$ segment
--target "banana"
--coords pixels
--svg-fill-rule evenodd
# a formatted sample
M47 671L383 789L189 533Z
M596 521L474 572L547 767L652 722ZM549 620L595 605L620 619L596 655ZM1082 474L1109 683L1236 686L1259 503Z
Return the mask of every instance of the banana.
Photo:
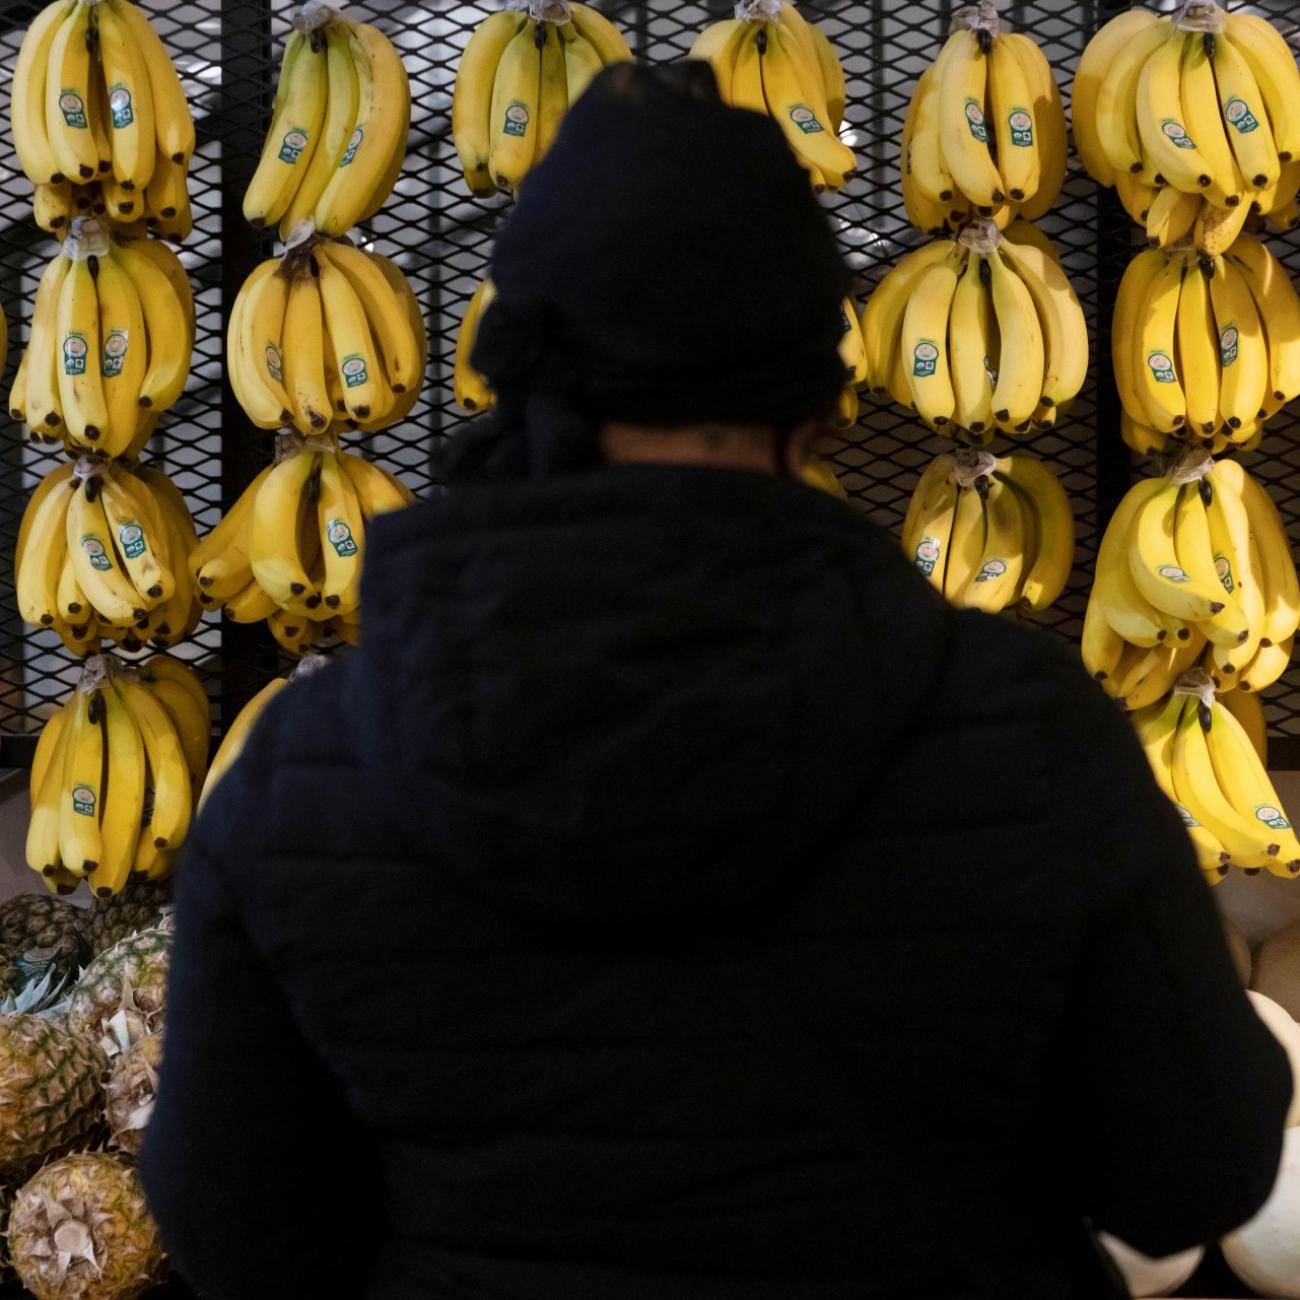
M103 346L100 367L107 418L99 446L112 457L125 455L136 435L140 418L140 396L146 369L149 347L141 301L134 283L119 261L111 255L99 260L96 284L100 312L99 331Z
M132 583L114 546L113 537L96 479L90 478L72 494L66 514L67 547L72 558L77 581L97 613L110 622L127 627L142 620L157 601L142 595Z
M344 274L329 259L322 259L319 269L318 285L325 323L338 356L338 373L349 415L359 421L382 418L392 406L391 393L383 376L382 367L362 302Z
M495 121L492 111L493 88L504 52L524 24L525 16L513 10L490 15L475 30L463 52L458 68L452 103L452 136L468 189L478 197L490 196L496 189L489 166L491 139Z
M1215 702L1233 715L1246 733L1265 772L1268 766L1268 745L1267 724L1262 704L1257 695L1239 691L1219 695Z
M1267 337L1269 356L1269 385L1272 399L1280 404L1300 395L1300 298L1281 264L1265 246L1252 236L1242 234L1232 248L1229 257L1242 272L1253 296Z
M190 306L178 295L176 286L151 255L142 250L145 241L114 244L107 260L125 272L134 287L143 317L142 337L148 339L147 362L139 386L138 405L146 409L167 410L179 400L189 376L193 339Z
M25 509L15 550L15 594L20 615L25 622L34 626L49 626L54 623L58 605L58 588L66 547L66 522L70 493L67 486L71 475L71 465L52 471L40 485Z
M543 40L540 52L537 135L534 163L540 162L550 150L559 131L560 125L569 105L567 68L565 58L565 45L554 23L542 22L537 29Z
M363 518L367 522L378 516L414 504L415 496L398 478L377 465L349 453L339 451L337 454L339 465L350 480L358 497Z
M986 60L976 35L968 30L959 30L950 36L942 56L944 60L940 88L940 142L943 155L958 189L980 208L995 208L1006 201L1002 179L990 156L988 128L984 118L987 73Z
M917 185L926 197L936 205L950 205L955 197L955 182L944 161L940 144L939 117L940 99L936 71L933 67L926 70L919 79L911 102L915 112L912 135L911 172Z
M1127 644L1108 622L1101 604L1093 595L1086 605L1082 635L1081 654L1085 669L1093 679L1104 685L1114 678Z
M1300 70L1285 38L1265 19L1246 13L1224 14L1224 34L1244 59L1256 82L1266 111L1280 161L1285 162L1300 158Z
M1122 205L1133 221L1138 225L1145 226L1149 219L1151 210L1159 191L1157 187L1147 183L1141 175L1125 172L1117 172L1115 186Z
M1148 649L1168 637L1161 611L1142 594L1133 575L1129 558L1135 521L1150 500L1166 486L1162 480L1152 479L1137 484L1125 495L1106 528L1097 557L1096 576L1091 599L1099 604L1107 623L1127 643Z
M98 446L107 426L108 416L101 373L102 355L98 299L91 259L73 260L62 284L56 318L57 353L56 360L60 401L69 436L74 443L83 446Z
M1207 191L1215 180L1198 141L1191 135L1183 121L1184 111L1180 95L1181 70L1184 50L1191 37L1185 32L1175 29L1144 63L1138 82L1136 113L1142 149L1168 184L1192 193Z
M32 426L48 430L58 428L65 420L58 376L63 367L58 363L62 352L59 313L64 287L72 266L70 259L60 254L49 263L38 286L27 350L32 359L25 374L27 413Z
M259 584L282 608L303 615L320 604L320 595L303 560L298 538L300 515L309 508L314 518L316 504L308 498L308 485L319 463L319 454L304 452L283 459L260 485L252 512L248 535L248 556L253 574Z
M321 434L331 421L331 406L324 373L324 324L321 297L310 267L305 266L295 276L289 288L282 332L284 338L293 342L284 352L284 383L294 417L294 425L303 435Z
M1186 424L1187 404L1175 363L1177 313L1185 258L1168 258L1150 281L1148 290L1136 318L1134 335L1139 345L1132 378L1141 407L1135 415L1145 415L1145 423L1161 432L1172 432Z
M998 249L988 253L991 297L1000 339L997 381L993 397L993 414L998 427L1005 432L1021 431L1030 419L1043 393L1045 358L1043 333L1030 291L1025 284L1004 261Z
M1193 244L1202 261L1221 255L1233 244L1244 227L1250 215L1250 203L1246 200L1234 207L1217 207L1208 201L1203 203L1193 230ZM1237 171L1235 162L1232 167Z
M936 492L947 495L947 487L955 468L955 459L950 453L941 453L923 470L911 494L900 535L903 552L912 561L918 540L922 516L930 509Z
M847 103L846 80L842 65L831 41L816 24L804 22L811 37L826 95L830 129L838 135L843 125ZM792 5L784 4L782 13L795 12Z
M1216 668L1226 679L1246 665L1257 653L1266 623L1265 595L1260 571L1262 563L1257 545L1252 538L1248 513L1242 500L1220 476L1212 470L1208 478L1208 496L1204 498L1215 567L1221 584L1228 593L1239 602L1248 632L1246 640L1235 646L1215 646L1213 653Z
M1168 695L1173 685L1182 674L1191 669L1204 650L1205 638L1195 631L1187 642L1166 643L1144 652L1137 651L1142 657L1118 685L1120 696L1126 710L1135 711L1151 706Z
M1112 325L1112 367L1126 417L1144 427L1149 427L1145 407L1139 388L1136 340L1145 321L1145 304L1153 286L1168 264L1162 254L1153 249L1137 254L1126 269L1116 296ZM1154 437L1164 435L1151 430Z
M1238 653L1250 640L1249 624L1236 591L1229 591L1222 579L1216 557L1205 502L1205 496L1212 493L1212 486L1199 483L1183 486L1178 494L1173 521L1174 549L1178 565L1186 572L1196 575L1195 580L1203 583L1214 600L1222 603L1222 608L1198 624L1199 630L1218 648Z
M66 549L66 536L62 545L63 557L57 588L57 621L70 627L83 625L95 617L88 599L76 579L76 572L71 555Z
M1248 286L1237 265L1221 257L1215 260L1215 273L1210 283L1222 375L1220 405L1224 422L1234 431L1254 423L1264 402L1268 385L1268 353L1258 312Z
M1072 121L1075 146L1083 168L1093 179L1106 186L1115 185L1115 171L1103 148L1097 125L1097 108L1100 89L1113 61L1128 48L1136 35L1156 26L1156 16L1147 10L1135 9L1120 14L1106 23L1087 44L1077 66L1072 89Z
M317 506L325 570L325 581L322 588L323 604L333 613L350 613L358 607L360 599L360 583L365 545L363 514L358 496L350 478L343 470L335 453L327 451L321 458L320 491Z
M237 759L262 713L279 692L290 683L284 678L274 678L248 702L227 728L207 774L198 804L199 812L225 774Z
M993 39L987 59L988 100L992 117L998 169L1005 195L1018 204L1037 193L1040 177L1040 129L1035 116L1035 95L1026 66L1012 45L1000 36Z
M232 381L238 384L241 404L252 421L261 428L274 429L292 422L292 405L284 387L282 338L289 284L276 261L262 263L241 290L241 299L233 310L227 346L232 358Z
M917 509L904 530L903 543L905 556L938 592L943 590L959 492L952 469L951 457L939 457L926 472L913 497Z
M59 831L59 855L63 867L80 876L89 875L98 867L102 851L100 821L103 811L105 756L103 725L104 706L100 691L83 692L78 690L71 706L62 778Z
M1219 332L1215 327L1210 288L1206 278L1196 266L1188 266L1183 275L1176 318L1176 350L1184 380L1188 430L1203 434L1214 434L1220 427L1220 361ZM1235 362L1235 346L1230 355Z
M52 876L61 869L60 842L60 824L63 806L63 774L71 728L69 721L72 711L71 704L66 704L49 718L41 732L34 755L30 777L30 796L31 814L27 829L25 855L28 866L34 871L45 876Z
M366 215L378 210L396 183L405 154L410 112L410 91L407 73L390 40L374 26L362 23L351 26L349 40L358 83L357 119L345 149L317 205L314 218L317 229L333 237L342 235ZM497 77L505 68L505 55Z
M1281 172L1281 165L1260 89L1247 61L1225 33L1219 33L1214 42L1213 74L1217 89L1215 103L1226 125L1229 144L1244 177L1254 189L1265 189L1278 183Z
M747 25L744 20L732 17L711 23L697 35L688 54L689 59L709 62L714 72L721 100L729 105L732 101L731 81L739 42ZM585 66L590 58L594 58L597 72L604 66L598 51L578 34L575 25L570 24L574 31L566 38L568 46L566 57L578 46L588 52L579 55L579 62ZM571 70L569 86L571 103L575 98L573 75Z
M316 145L280 221L280 237L287 240L299 222L313 220L316 208L348 145L349 139L358 119L359 88L356 66L353 60L346 24L330 23L324 29L326 73L325 109ZM509 18L517 25L518 15L510 14Z
M1290 667L1294 646L1294 639L1279 643L1263 644L1253 660L1239 673L1237 685L1243 692L1259 692L1275 684Z
M865 306L860 321L867 359L867 383L875 393L888 391L890 375L900 356L903 317L916 282L925 271L955 255L958 247L950 240L937 240L910 252L897 262L880 280Z
M74 9L71 0L49 4L33 19L25 33L14 68L11 86L11 119L13 138L21 168L38 189L68 182L52 146L46 119L46 85L51 66L50 57L56 36Z
M996 614L1014 602L1024 567L1026 526L1019 495L1013 488L995 476L990 477L983 504L985 519L985 543L977 570L967 585L953 598L967 608Z
M65 231L74 212L72 183L64 181L57 184L38 184L34 186L33 205L34 220L40 228L50 233L57 233Z
M170 714L148 687L120 677L114 684L138 728L144 746L153 788L153 809L147 836L159 850L178 848L185 841L193 811L193 788L179 734Z
M90 891L96 896L107 897L119 892L129 879L134 861L144 813L147 774L145 748L140 731L119 693L111 682L98 693L104 710L105 782L101 800L100 853L98 862L89 879Z
M1137 105L1141 78L1149 58L1170 40L1171 26L1167 18L1152 23L1148 14L1143 21L1129 20L1133 30L1115 52L1099 82L1096 98L1095 119L1097 139L1118 188L1122 179L1144 171L1143 144L1138 126ZM1076 105L1072 113L1078 131L1079 109Z
M948 322L957 284L957 261L955 257L926 270L918 279L907 301L902 324L900 345L910 395L920 417L933 428L943 428L951 421L955 407L947 350Z
M1199 195L1187 194L1171 186L1162 186L1157 192L1147 211L1145 226L1149 245L1154 248L1164 248L1181 240L1191 233L1205 205L1204 201Z
M128 192L146 189L153 175L157 151L153 96L145 57L113 6L101 3L95 10L107 103L113 178Z
M566 89L568 102L571 106L585 91L591 82L604 66L599 54L589 42L575 34L573 39L565 41L563 45L566 75Z
M1035 517L1036 550L1033 562L1024 573L1021 589L1021 603L1030 612L1040 612L1053 604L1064 591L1073 568L1075 549L1075 524L1068 497L1056 476L1043 462L1028 456L1017 455L998 459L995 475L1021 493L1022 502Z
M99 490L118 560L141 598L141 603L149 610L169 600L175 591L168 537L159 509L145 486L129 474L109 471L99 478Z
M980 491L975 486L958 488L947 558L943 575L943 593L950 602L958 603L967 587L981 571L987 539L987 520Z
M165 47L143 12L129 0L104 0L105 6L111 9L142 56L147 72L156 129L157 145L160 153L176 164L187 164L195 149L194 121L182 85Z
M249 532L258 494L276 466L266 466L255 478L217 525L190 553L189 569L196 590L208 598L207 603L222 603L243 588L253 578L247 555Z
M1068 143L1063 102L1050 66L1038 45L1022 33L1003 33L999 40L1004 42L1014 51L1024 67L1033 98L1034 133L1039 172L1036 188L1019 206L1020 215L1030 222L1045 216L1060 194L1068 167Z
M77 0L56 31L48 55L44 99L46 131L59 174L68 179L86 181L98 175L100 157L90 125L92 63L89 50L89 18L91 6L88 0Z
M200 705L189 688L171 677L158 677L148 681L146 673L142 677L158 702L166 711L174 727L185 758L185 763L192 788L200 787L206 771L211 739L210 714L206 699ZM152 670L152 659L146 668Z
M321 625L312 620L277 609L267 620L268 627L275 639L286 652L295 657L300 657L310 652Z
M1188 623L1207 622L1226 608L1225 595L1215 577L1212 582L1204 573L1189 572L1186 566L1207 558L1199 554L1180 557L1176 545L1174 525L1181 486L1172 480L1165 480L1143 505L1134 520L1129 565L1138 590L1152 606L1175 619Z
M1246 508L1252 533L1259 548L1261 563L1261 584L1265 593L1265 625L1262 632L1262 645L1275 647L1290 642L1300 624L1300 586L1282 518L1271 498L1260 483L1235 461L1218 461L1214 471L1216 481L1240 498Z
M1179 90L1182 120L1211 180L1200 191L1208 202L1218 208L1250 207L1245 198L1245 181L1234 157L1219 110L1214 70L1207 48L1207 38L1199 33L1192 33L1185 40L1181 59Z
M278 223L288 208L295 193L308 171L319 141L325 117L328 88L327 61L323 42L295 31L288 42L296 47L291 60L287 47L285 57L290 79L283 95L277 87L277 103L260 158L244 199L244 216L256 229Z
M993 403L992 358L997 355L992 308L981 278L982 258L972 251L953 295L947 337L954 402L954 418L957 426L979 434L993 424Z
M619 29L595 9L583 3L571 3L569 7L572 22L580 36L595 47L606 65L622 61L631 61L633 56L626 40Z

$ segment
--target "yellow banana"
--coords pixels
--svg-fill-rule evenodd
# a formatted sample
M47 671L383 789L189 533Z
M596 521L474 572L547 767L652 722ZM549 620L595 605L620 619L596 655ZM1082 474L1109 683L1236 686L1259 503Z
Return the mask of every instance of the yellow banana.
M98 489L98 479L90 478L73 493L68 504L66 521L68 553L72 556L77 581L98 614L108 621L124 626L132 625L145 618L152 601L136 590L122 566L114 545L112 533Z
M136 435L140 417L140 399L149 349L141 300L134 283L119 261L112 254L99 260L96 284L100 314L101 360L100 365L107 418L100 446L111 456L124 456Z
M1283 403L1300 394L1300 299L1286 271L1265 245L1252 236L1242 234L1230 250L1229 259L1242 271L1257 306L1260 319L1267 337L1269 364L1269 389L1274 402Z
M359 421L382 418L392 406L391 393L383 376L382 367L362 302L345 275L329 259L322 259L319 269L318 286L324 310L324 320L337 353L339 377L349 415Z
M26 838L25 855L29 868L42 875L53 877L62 867L60 848L60 824L64 801L63 775L70 734L73 729L70 722L75 697L50 716L42 730L33 758L29 790L31 811Z
M987 261L991 274L990 291L1000 339L997 382L993 396L993 414L998 427L1005 432L1023 431L1043 395L1045 371L1045 350L1042 329L1030 290L994 249L988 254Z
M63 282L59 297L56 323L58 350L56 362L60 400L69 437L75 444L91 447L98 446L107 427L108 417L101 372L102 354L98 297L90 258L74 260Z
M295 427L304 435L321 434L331 421L331 406L325 378L323 310L316 280L309 267L304 266L290 284L282 332L284 339L293 341L284 351L284 385L293 411Z
M950 240L936 240L908 253L887 272L874 289L862 313L860 322L867 358L867 383L875 393L888 391L891 371L897 365L900 354L903 319L913 289L921 274L955 254L957 246Z
M1245 180L1236 164L1219 109L1215 79L1215 71L1210 59L1205 35L1193 33L1185 40L1180 69L1180 96L1182 120L1210 178L1210 183L1200 191L1209 203L1218 208L1234 208L1242 206L1245 198Z
M1176 366L1176 340L1177 310L1186 259L1175 257L1167 259L1151 280L1136 319L1136 330L1130 338L1138 341L1138 354L1133 360L1133 382L1142 407L1134 416L1145 415L1145 423L1161 432L1172 432L1186 424L1187 405ZM1121 338L1116 346L1124 346Z
M70 0L61 3L51 3L39 12L27 28L14 67L11 86L11 120L13 137L20 164L27 176L38 188L38 209L40 196L39 189L71 180L63 172L52 145L46 120L46 99L47 79L51 71L50 55L56 37L75 6Z
M232 381L237 373L241 404L254 423L263 428L274 429L292 422L292 406L284 387L282 336L288 293L288 280L273 259L257 269L241 291L241 301L233 309L227 348L232 355Z
M108 260L121 267L135 287L143 317L143 332L148 338L147 364L140 382L138 403L141 407L160 411L168 409L181 397L189 375L193 336L187 303L178 294L174 283L142 246L149 241L113 245Z
M1025 563L1026 525L1019 494L1007 483L992 475L984 498L985 544L976 573L955 599L966 608L983 610L988 613L998 613L1014 602Z
M1001 177L993 162L989 149L990 137L984 114L987 74L986 58L974 32L960 29L948 38L939 90L941 149L957 188L979 207L992 209L1002 204L1007 198Z
M1115 184L1115 172L1103 148L1097 125L1097 109L1100 89L1113 61L1128 48L1137 34L1156 25L1156 16L1147 10L1135 9L1120 14L1105 24L1086 46L1077 66L1072 89L1072 124L1076 149L1083 168L1095 180L1107 186Z
M185 841L193 810L193 788L179 734L171 716L149 688L125 678L119 678L115 685L139 729L146 754L153 787L153 811L149 826L148 837L157 849L175 849Z
M621 31L598 11L583 3L571 3L569 7L572 21L579 35L595 47L606 65L622 61L631 61L633 57L627 42Z
M111 5L101 4L96 7L96 20L108 112L106 122L110 137L113 177L127 192L144 190L153 176L157 151L153 96L143 51L135 44L125 24Z
M98 866L102 850L100 825L103 809L105 762L103 723L103 702L100 690L85 692L78 689L67 724L68 733L62 777L59 832L59 854L63 867L78 875L90 875Z
M260 586L283 608L296 613L305 613L320 604L320 596L303 561L298 538L300 516L309 510L314 518L316 504L310 499L308 485L319 463L319 454L303 452L282 460L261 484L254 503L248 533L248 556L253 574Z
M955 407L948 357L948 322L958 279L955 258L931 267L919 277L908 299L903 318L900 343L908 387L919 416L932 427L941 429L951 421Z
M150 609L170 599L175 590L175 578L172 571L168 537L161 513L145 486L128 473L108 471L99 478L99 489L118 560L141 598L141 604Z
M286 678L275 678L249 701L226 730L221 743L215 755L202 788L202 795L197 805L200 811L221 779L237 759L261 715L269 704L288 683Z
M1188 428L1200 434L1214 434L1220 427L1220 357L1219 334L1215 326L1209 284L1198 267L1190 265L1184 272L1177 309L1176 344L1184 381ZM1235 362L1235 344L1231 355Z
M91 6L88 0L77 0L56 31L48 55L44 101L46 129L51 149L60 174L69 179L87 181L99 174L100 156L90 127L92 63L89 46L89 18Z
M153 108L158 150L175 164L187 164L195 149L194 121L182 85L165 47L142 10L128 0L104 0L124 27L140 52L146 65Z
M1149 58L1170 39L1171 27L1167 18L1152 22L1148 14L1143 20L1130 19L1131 33L1124 29L1125 39L1114 52L1097 88L1095 111L1096 134L1103 154L1118 188L1122 179L1144 171L1143 145L1137 121L1137 103L1140 81ZM1076 105L1072 113L1076 126L1076 141L1080 111Z
M452 136L468 189L477 196L490 196L496 189L489 166L492 133L495 125L492 113L493 88L504 52L525 21L524 15L514 11L504 11L491 15L478 25L464 49L458 66L452 105Z
M1249 13L1236 12L1224 14L1224 34L1244 59L1258 86L1281 163L1300 158L1300 71L1297 67L1295 56L1286 40L1268 20Z
M1247 284L1236 264L1221 257L1215 260L1215 273L1210 284L1222 377L1219 403L1224 422L1234 431L1254 423L1265 400L1268 384L1268 353L1259 316Z
M549 151L559 131L560 125L569 105L567 68L565 56L565 45L555 24L544 22L538 28L544 39L540 54L537 136L534 163L540 162Z
M993 424L993 367L997 349L992 308L988 294L982 282L982 258L972 251L954 292L948 326L948 345L952 386L954 397L954 419L959 427L978 434Z
M1068 497L1056 476L1043 462L1028 456L1015 455L998 460L995 474L1021 493L1022 501L1036 517L1037 546L1032 564L1025 573L1021 585L1021 599L1025 609L1039 613L1053 604L1064 591L1073 568L1075 549L1075 532L1074 519Z
M63 423L63 409L58 379L61 336L59 332L58 317L63 288L72 264L66 256L60 255L52 259L43 273L36 294L27 352L30 358L25 375L25 394L27 415L30 425L47 431L59 428Z
M100 857L89 879L90 891L97 897L108 897L120 891L130 877L144 814L147 777L145 747L138 727L118 692L110 681L99 694L104 712L104 742L106 754L106 780L101 798Z
M1143 64L1138 81L1136 112L1142 148L1166 183L1189 192L1206 191L1215 179L1200 148L1202 142L1193 138L1182 120L1184 110L1180 95L1180 78L1184 50L1191 36L1175 28Z
M358 496L350 478L343 470L335 453L327 452L322 455L318 515L325 572L322 594L324 606L334 613L350 613L358 607L360 599L360 585L365 543L363 514Z
M1020 33L1003 33L999 39L1006 42L1016 53L1024 67L1033 97L1034 130L1039 172L1036 188L1019 206L1020 215L1028 221L1036 221L1047 213L1060 194L1068 166L1068 144L1065 114L1060 91L1050 66L1038 45L1029 37Z
M987 81L997 155L997 165L1005 195L1018 204L1037 193L1040 177L1039 128L1035 118L1035 95L1027 67L1011 43L999 36L993 39L987 59Z

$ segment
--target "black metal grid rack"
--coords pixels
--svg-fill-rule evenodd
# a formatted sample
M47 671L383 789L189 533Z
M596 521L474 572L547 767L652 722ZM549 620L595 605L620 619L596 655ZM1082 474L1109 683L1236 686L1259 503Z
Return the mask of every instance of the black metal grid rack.
M143 0L183 77L198 127L199 147L190 173L196 232L181 252L197 291L199 318L193 376L183 400L165 417L148 455L168 470L189 501L201 533L211 527L271 454L271 437L248 426L223 376L223 314L251 268L274 251L272 239L252 231L241 218L242 194L260 150L291 8L280 0ZM352 0L345 12L386 30L402 53L412 84L413 120L406 168L392 199L363 233L404 269L424 307L432 354L424 397L408 421L361 446L422 494L432 485L437 443L467 425L451 396L452 359L461 310L487 268L493 235L510 201L472 199L463 185L448 131L451 91L461 51L473 28L499 4L428 0L412 3ZM939 50L954 5L945 0L806 1L801 10L823 26L841 55L848 82L847 137L860 159L860 172L843 192L824 200L853 267L860 301L901 254L924 239L907 225L898 190L898 139L914 81ZM1079 525L1078 567L1063 601L1040 620L1052 633L1077 638L1095 555L1097 532L1136 470L1119 437L1119 407L1109 368L1109 315L1119 276L1142 240L1111 194L1100 190L1073 162L1061 199L1040 225L1056 241L1088 316L1093 353L1088 384L1056 429L1018 443L1053 464L1070 495ZM57 458L23 444L13 425L0 441L0 767L27 762L42 719L75 681L76 664L51 635L22 627L14 606L11 572L13 547L24 502ZM879 524L897 532L916 474L945 444L887 401L867 396L859 427L824 448L854 502ZM0 79L0 299L11 323L5 393L25 342L36 278L56 246L30 219L30 185L17 169L8 132L8 76ZM282 662L268 634L208 617L185 651L205 672L221 716L227 716ZM1125 5L1040 0L1002 5L1003 22L1034 35L1053 67L1068 105L1073 71L1090 34ZM640 60L681 59L705 24L730 14L728 1L630 3L596 2L624 31ZM1274 492L1295 541L1300 541L1300 410L1277 422L1248 464ZM1293 669L1266 697L1277 766L1300 767L1300 668ZM0 68L11 71L24 28L41 6L34 0L0 0ZM1300 48L1300 15L1292 0L1263 0L1249 8L1267 16ZM1269 240L1294 276L1300 275L1300 233Z

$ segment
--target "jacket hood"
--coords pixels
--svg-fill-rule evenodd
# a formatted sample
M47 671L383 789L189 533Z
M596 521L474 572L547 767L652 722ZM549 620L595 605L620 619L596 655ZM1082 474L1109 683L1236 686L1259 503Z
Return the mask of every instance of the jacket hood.
M688 928L721 913L757 907L781 880L815 869L867 799L873 773L891 761L944 655L949 615L885 537L840 502L804 486L738 471L621 466L530 483L461 488L375 523L369 541L365 587L366 629L353 687L362 697L352 717L371 719L367 751L397 761L412 783L410 815L440 861L475 894L527 921L584 928L656 923Z

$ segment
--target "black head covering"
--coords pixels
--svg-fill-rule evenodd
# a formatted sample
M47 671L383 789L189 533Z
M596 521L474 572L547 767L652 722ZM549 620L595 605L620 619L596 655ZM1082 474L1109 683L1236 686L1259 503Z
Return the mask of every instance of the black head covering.
M569 113L550 153L527 177L516 209L497 239L491 273L498 295L481 322L472 360L499 395L492 425L461 438L452 450L447 477L525 477L590 468L597 458L597 427L607 419L659 426L714 422L788 427L832 409L845 377L838 349L849 276L831 230L780 130L768 117L722 104L707 63L686 63L656 70L624 63L605 69Z

